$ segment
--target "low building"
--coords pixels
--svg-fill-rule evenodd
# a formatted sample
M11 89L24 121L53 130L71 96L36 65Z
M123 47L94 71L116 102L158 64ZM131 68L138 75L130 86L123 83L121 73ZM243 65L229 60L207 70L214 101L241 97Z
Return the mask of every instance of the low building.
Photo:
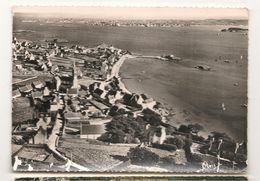
M149 123L146 128L146 132L148 141L148 144L155 143L159 144L163 144L163 143L166 139L166 128L162 126L151 126Z
M98 125L82 124L81 125L80 134L80 138L92 139L96 139L102 135L102 134L106 132L105 127L105 125L104 124Z
M105 98L106 94L106 91L103 90L99 88L98 88L94 90L93 95L95 97L105 99L106 97Z
M32 85L34 89L40 89L44 88L44 83L38 80L33 82L32 81Z

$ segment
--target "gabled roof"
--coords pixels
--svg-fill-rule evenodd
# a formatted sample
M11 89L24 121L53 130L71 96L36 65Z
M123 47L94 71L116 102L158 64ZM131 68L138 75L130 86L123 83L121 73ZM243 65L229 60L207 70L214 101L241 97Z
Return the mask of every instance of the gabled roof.
M131 94L125 93L123 97L123 99L125 102L129 102L131 100L132 96Z
M33 81L32 84L33 85L36 87L37 86L43 86L43 82L39 81L41 80L35 80L37 81Z
M145 100L149 98L144 94L139 95Z
M99 88L96 88L94 91L95 94L99 95L99 96L103 94L104 91Z
M92 101L88 101L97 108L101 110L108 109L110 108L106 105L102 103L95 100L90 100Z
M111 95L115 96L116 95L118 91L114 90L109 90L107 94L108 95L106 96Z
M24 85L26 86L19 87L20 92L26 92L24 93L28 92L31 92L33 89L31 85Z

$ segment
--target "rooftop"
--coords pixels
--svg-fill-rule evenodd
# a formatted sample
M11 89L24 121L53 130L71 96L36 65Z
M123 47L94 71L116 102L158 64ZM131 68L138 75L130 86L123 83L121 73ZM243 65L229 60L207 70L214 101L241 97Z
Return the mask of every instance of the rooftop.
M30 85L24 85L26 86L19 87L20 92L29 92L33 90L32 86Z
M107 109L111 108L106 105L102 103L95 100L90 100L89 102L97 108L101 110Z

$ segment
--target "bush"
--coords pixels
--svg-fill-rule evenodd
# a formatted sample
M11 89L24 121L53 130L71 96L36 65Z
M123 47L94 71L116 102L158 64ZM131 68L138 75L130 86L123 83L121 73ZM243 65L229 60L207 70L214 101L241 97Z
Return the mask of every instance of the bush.
M168 126L167 128L166 126L166 134L169 135L173 135L173 133L174 133L178 130L176 128L172 126Z
M188 127L191 131L192 133L199 134L197 133L204 129L203 126L197 123L195 124L189 124Z
M132 164L144 166L152 166L156 165L159 161L160 157L159 156L148 149L143 147L136 147L134 148L130 148L129 153L128 151L127 155L130 160Z
M152 144L152 147L157 148L164 150L171 151L176 151L178 149L175 145L169 144Z
M201 142L205 142L206 141L204 137L196 135L192 135L192 140L194 141Z
M96 138L100 141L112 143L123 143L127 140L125 140L126 134L121 130L117 130L117 132L113 134L108 132L107 132L103 134L98 138Z
M166 144L170 144L175 145L178 149L182 149L184 147L185 143L184 139L186 139L180 136L176 136L174 137L168 138L163 142Z
M187 126L185 125L181 125L178 130L179 132L186 133L190 133L191 131L191 129Z
M204 161L202 157L200 156L202 155L197 154L193 154L191 158L193 159L189 160L193 163L202 163Z
M209 145L202 145L201 147L200 145L199 152L203 154L208 154L209 152Z
M168 167L176 164L175 158L171 156L166 156L168 157L164 157L160 159L160 162L162 166Z

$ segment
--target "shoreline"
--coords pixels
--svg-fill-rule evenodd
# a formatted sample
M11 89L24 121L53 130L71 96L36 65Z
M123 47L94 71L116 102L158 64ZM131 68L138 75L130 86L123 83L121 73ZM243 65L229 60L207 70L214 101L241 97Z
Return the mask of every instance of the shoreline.
M118 79L119 83L120 90L121 88L122 90L122 91L127 93L131 93L126 87L121 78L119 75L120 69L122 66L125 60L128 59L135 58L135 56L127 55L123 55L114 65L112 68L110 76L106 79L109 80L114 77L116 77Z

